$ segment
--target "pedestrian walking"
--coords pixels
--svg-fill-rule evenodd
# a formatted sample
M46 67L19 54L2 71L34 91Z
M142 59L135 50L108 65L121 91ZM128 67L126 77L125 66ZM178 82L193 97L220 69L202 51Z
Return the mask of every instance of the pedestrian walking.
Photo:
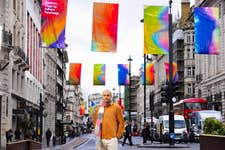
M102 94L102 98L103 100L100 106L97 107L93 116L95 126L96 144L96 149L99 150L118 150L118 139L120 139L123 137L124 125L124 121L121 108L120 107L117 103L113 103L111 100L112 96L112 94L110 90L104 90Z
M150 135L150 132L148 123L146 123L145 122L144 127L142 131L143 140L143 144L145 144L147 141Z
M10 142L12 142L13 132L10 128L7 132L6 130L6 135L7 143Z
M46 132L47 145L49 148L50 139L52 135L52 133L49 128L48 128Z
M125 126L125 133L122 145L123 147L125 143L127 138L128 138L129 142L129 145L132 146L133 146L132 140L131 129L131 123L128 121L126 121Z
M20 129L18 128L17 127L14 133L15 135L15 140L20 140L21 139L21 135L22 133Z

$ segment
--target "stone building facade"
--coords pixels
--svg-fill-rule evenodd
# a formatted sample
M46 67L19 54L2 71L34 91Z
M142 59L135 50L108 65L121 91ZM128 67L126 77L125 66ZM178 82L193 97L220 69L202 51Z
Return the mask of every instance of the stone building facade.
M42 63L41 51L39 47L38 48L39 39L37 38L40 32L40 5L37 1L9 0L11 1L3 0L0 5L0 26L2 26L2 43L0 49L0 69L0 78L1 86L0 84L1 110L1 122L0 126L1 130L1 134L0 138L1 144L1 148L4 149L6 144L5 133L9 128L15 131L16 128L20 127L20 123L22 119L26 116L33 119L37 124L39 94L42 93L42 74L40 70L42 70ZM28 22L32 22L32 33L33 37L29 36L28 32L29 26ZM34 51L40 55L30 55L30 53ZM32 44L32 48L30 50L29 44ZM36 40L32 40L34 36ZM35 60L35 64L31 62ZM28 14L31 16L28 19Z

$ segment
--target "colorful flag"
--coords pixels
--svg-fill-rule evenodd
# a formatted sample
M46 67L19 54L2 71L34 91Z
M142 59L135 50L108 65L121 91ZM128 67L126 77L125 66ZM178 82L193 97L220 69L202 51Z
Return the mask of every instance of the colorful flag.
M93 84L96 85L105 85L105 71L106 65L104 64L94 64L94 79Z
M90 103L90 110L89 113L91 117L94 113L95 104L92 100Z
M219 22L219 12L218 8L212 7L195 7L194 10L194 18L195 38L195 53L200 54L214 54L218 55L219 53L220 37Z
M124 109L124 105L122 103L122 99L120 98L119 97L118 104L120 107L123 113Z
M155 81L154 76L154 65L150 63L147 63L146 66L146 85L154 85ZM142 84L144 84L144 64L142 64Z
M80 85L81 74L81 70L82 64L80 63L70 63L69 79L70 84L73 85Z
M91 50L95 52L116 52L117 44L117 38L118 18L118 4L104 3L94 2L93 11L93 16L92 35L92 43Z
M41 21L41 31L42 47L53 48L65 48L65 32L66 22L67 4L67 0L42 0L42 4Z
M178 74L177 63L173 62L172 68L173 67L172 69L173 73L172 72L173 79L173 83L176 83L178 80ZM166 76L167 81L169 81L169 63L167 62L165 62L165 66Z
M169 11L168 7L162 6L145 6L144 13L144 54L168 54L169 50L169 45L168 26L169 24L168 9Z
M81 104L79 111L81 116L84 115L85 111L85 109Z
M118 64L118 85L129 85L129 73L128 69L129 65L127 64Z

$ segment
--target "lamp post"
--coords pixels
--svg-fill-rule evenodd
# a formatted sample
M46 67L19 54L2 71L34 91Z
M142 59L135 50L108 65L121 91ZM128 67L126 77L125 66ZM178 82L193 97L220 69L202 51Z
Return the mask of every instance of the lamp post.
M146 123L146 54L144 54L144 123Z
M172 91L173 93L172 89L173 75L172 76L173 70L171 69L173 69L172 65L173 61L173 53L172 36L172 11L171 13L172 0L169 0L169 82L168 87L169 91L168 95L169 101L169 140L170 138L169 143L170 145L174 145L174 135L175 137L174 130L174 114L172 98Z
M129 111L128 109L129 117L129 122L131 119L131 61L133 61L133 60L130 55L128 59L129 63Z

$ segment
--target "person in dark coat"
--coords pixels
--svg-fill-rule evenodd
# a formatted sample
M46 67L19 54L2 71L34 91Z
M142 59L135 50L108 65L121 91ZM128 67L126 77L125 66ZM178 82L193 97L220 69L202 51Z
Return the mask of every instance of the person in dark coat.
M6 135L7 143L10 142L12 142L13 132L10 128L7 132L6 130Z
M20 128L17 128L14 133L15 135L15 140L20 140L21 137L20 137L22 133L19 129Z
M129 145L132 146L133 146L132 140L131 137L132 137L131 134L131 125L129 121L126 121L125 128L125 133L122 145L123 147L125 143L127 138L128 138L129 142Z
M48 130L46 132L47 146L49 147L50 139L52 135L52 133L48 127Z
M143 144L146 143L148 138L149 138L150 132L148 123L146 123L145 122L144 127L142 131L143 140Z

